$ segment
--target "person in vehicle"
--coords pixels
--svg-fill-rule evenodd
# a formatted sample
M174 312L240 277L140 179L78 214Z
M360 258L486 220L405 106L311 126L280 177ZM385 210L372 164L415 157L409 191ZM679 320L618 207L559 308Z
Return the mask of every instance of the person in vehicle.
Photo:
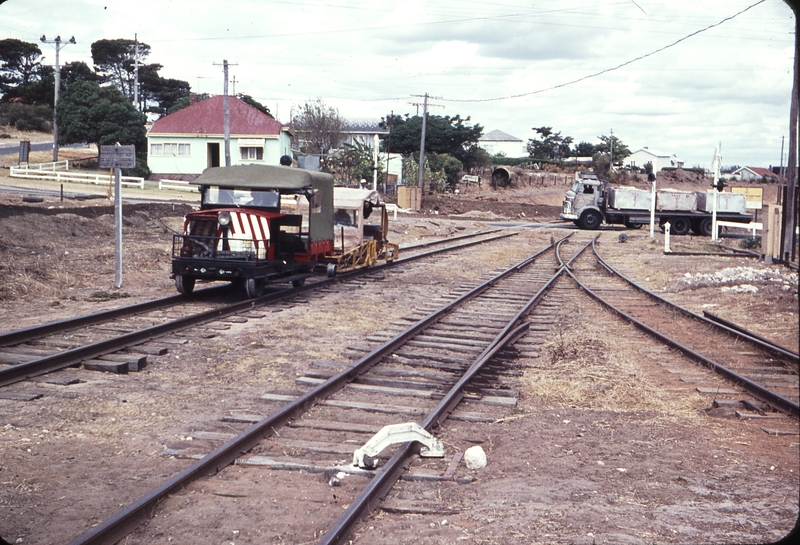
M337 210L334 216L334 223L338 225L344 225L348 226L353 225L352 218L346 210L342 209L337 209Z

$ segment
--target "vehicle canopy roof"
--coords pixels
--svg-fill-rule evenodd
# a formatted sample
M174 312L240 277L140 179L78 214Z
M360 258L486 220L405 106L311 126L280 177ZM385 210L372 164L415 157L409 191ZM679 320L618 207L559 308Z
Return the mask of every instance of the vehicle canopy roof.
M374 207L380 203L380 195L376 190L354 188L338 187L334 187L334 209L340 209L361 210L366 202L370 202Z
M321 186L333 186L333 178L331 174L275 165L237 165L228 167L209 167L193 182L199 185L258 190L276 189L286 193L300 192L308 188L317 188Z

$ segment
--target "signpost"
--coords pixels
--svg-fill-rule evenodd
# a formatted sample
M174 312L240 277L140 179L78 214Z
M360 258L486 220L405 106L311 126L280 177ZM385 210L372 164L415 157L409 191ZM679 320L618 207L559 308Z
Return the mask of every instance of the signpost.
M19 155L19 159L18 164L29 163L30 145L30 141L25 140L21 140L20 143Z
M134 168L136 163L135 152L135 146L131 145L112 145L100 146L99 167L104 168L114 168L115 223L115 287L120 288L122 284L122 215L121 192L121 168Z

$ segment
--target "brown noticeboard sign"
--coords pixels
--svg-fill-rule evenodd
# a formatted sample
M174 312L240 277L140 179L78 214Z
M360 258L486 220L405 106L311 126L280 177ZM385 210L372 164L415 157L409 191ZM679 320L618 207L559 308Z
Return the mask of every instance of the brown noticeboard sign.
M110 146L100 146L99 166L102 168L132 168L136 166L135 151L135 146L131 145L119 146Z

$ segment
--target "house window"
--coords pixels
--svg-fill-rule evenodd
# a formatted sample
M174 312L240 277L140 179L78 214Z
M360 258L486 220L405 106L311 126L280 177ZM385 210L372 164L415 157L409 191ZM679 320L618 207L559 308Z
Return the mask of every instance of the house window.
M256 160L260 161L263 160L263 147L240 147L241 155L241 160Z
M191 144L187 143L170 143L156 144L154 143L150 145L150 156L191 156Z

